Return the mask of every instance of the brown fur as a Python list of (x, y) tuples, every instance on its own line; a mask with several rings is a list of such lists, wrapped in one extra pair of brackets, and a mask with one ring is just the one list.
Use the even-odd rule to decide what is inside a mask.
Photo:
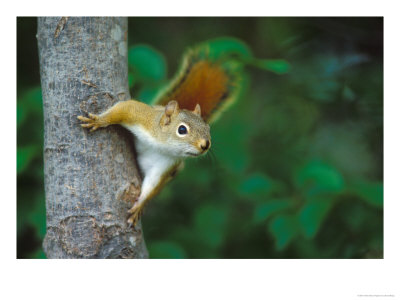
[(154, 131), (154, 123), (157, 118), (162, 115), (162, 110), (157, 110), (150, 106), (144, 103), (134, 100), (119, 102), (100, 115), (89, 114), (89, 118), (78, 116), (78, 119), (87, 123), (82, 125), (82, 127), (91, 128), (92, 131), (100, 127), (106, 127), (113, 124), (130, 125), (139, 124), (150, 132)]
[(199, 61), (193, 65), (180, 83), (179, 88), (173, 91), (167, 98), (163, 99), (162, 105), (166, 105), (169, 100), (177, 100), (180, 107), (189, 110), (194, 110), (197, 103), (201, 105), (201, 115), (203, 119), (207, 120), (212, 113), (218, 106), (223, 95), (228, 92), (228, 81), (229, 79), (226, 73), (219, 65), (206, 61)]

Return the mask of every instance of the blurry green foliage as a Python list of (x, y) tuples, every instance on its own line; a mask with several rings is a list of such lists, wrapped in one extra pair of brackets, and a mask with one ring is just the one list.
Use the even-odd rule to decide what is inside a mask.
[(252, 57), (252, 52), (248, 45), (244, 42), (238, 39), (230, 37), (225, 37), (221, 38), (217, 38), (206, 42), (201, 45), (207, 45), (207, 55), (212, 59), (217, 59), (228, 55), (231, 56), (235, 56), (241, 59), (248, 59)]
[(128, 63), (130, 72), (129, 83), (129, 87), (138, 86), (142, 86), (141, 90), (137, 98), (146, 103), (150, 103), (164, 82), (165, 84), (167, 69), (165, 58), (162, 54), (151, 46), (141, 44), (143, 45), (135, 45), (129, 48), (128, 53)]
[(172, 242), (168, 242), (158, 241), (153, 243), (149, 245), (149, 250), (153, 255), (154, 257), (159, 258), (168, 258), (172, 259), (173, 258), (175, 259), (184, 258), (187, 256), (183, 248), (177, 244)]
[(269, 59), (256, 59), (252, 61), (252, 65), (253, 65), (259, 68), (267, 70), (273, 72), (277, 74), (284, 74), (290, 71), (290, 65), (286, 60), (280, 59), (273, 60)]
[(322, 223), (327, 214), (332, 206), (332, 201), (328, 197), (322, 198), (311, 198), (307, 201), (299, 212), (300, 227), (302, 231), (306, 238), (310, 238), (314, 237)]
[(249, 177), (247, 179), (243, 180), (239, 186), (239, 193), (243, 195), (248, 196), (256, 197), (259, 195), (265, 195), (269, 193), (269, 192), (272, 188), (272, 184), (270, 180), (263, 174), (259, 173), (260, 174), (253, 174)]
[(22, 146), (17, 148), (17, 174), (19, 174), (25, 171), (33, 160), (38, 156), (40, 148), (38, 145), (29, 145), (24, 147)]
[(350, 187), (350, 191), (351, 190), (362, 199), (371, 204), (377, 207), (382, 208), (383, 206), (383, 183), (381, 182), (370, 182), (362, 181), (360, 182), (355, 183)]
[(272, 200), (264, 201), (255, 207), (254, 214), (253, 218), (254, 222), (259, 223), (267, 220), (267, 219), (275, 214), (279, 213), (286, 210), (291, 207), (291, 203), (290, 199), (270, 199)]
[(133, 82), (136, 82), (152, 84), (165, 78), (166, 74), (166, 63), (164, 58), (162, 54), (150, 46), (146, 45), (136, 45), (129, 48), (128, 57), (128, 61), (131, 72), (133, 75)]
[(316, 194), (323, 192), (340, 192), (344, 187), (344, 182), (342, 177), (340, 173), (333, 167), (325, 163), (316, 161), (308, 161), (306, 165), (299, 170), (295, 175), (295, 182), (298, 189), (307, 188), (306, 196), (311, 197)]
[[(187, 161), (185, 169), (148, 206), (143, 217), (143, 225), (150, 256), (154, 258), (383, 258), (383, 18), (131, 18), (129, 25), (129, 83), (132, 97), (149, 103), (174, 74), (187, 47), (201, 44), (208, 45), (209, 54), (218, 59), (230, 54), (245, 71), (241, 98), (211, 127), (212, 147), (207, 156)], [(17, 160), (18, 182), (18, 252), (20, 257), (44, 257), (39, 245), (45, 229), (42, 157), (42, 121), (39, 82), (33, 87), (23, 75), (25, 56), (19, 54), (18, 85), (17, 118), (18, 137)], [(18, 47), (18, 51), (27, 55), (24, 49), (36, 49), (36, 44), (31, 47)], [(164, 32), (174, 32), (174, 42)], [(19, 29), (27, 28), (24, 22), (18, 22)]]
[(224, 207), (220, 207), (213, 205), (203, 205), (195, 212), (194, 219), (194, 231), (198, 233), (197, 237), (211, 248), (217, 248), (223, 243), (225, 235), (226, 228), (228, 217), (228, 211)]
[(288, 214), (282, 214), (277, 216), (272, 220), (268, 224), (268, 228), (271, 233), (275, 239), (275, 246), (277, 250), (283, 250), (291, 241), (296, 235), (299, 227), (297, 218), (295, 216)]
[(18, 257), (43, 258), (44, 254), (40, 246), (46, 231), (46, 220), (45, 203), (43, 181), (43, 160), (42, 156), (43, 150), (43, 116), (41, 88), (32, 88), (18, 96), (17, 103), (17, 181), (17, 202), (18, 208), (17, 213)]
[[(373, 153), (368, 135), (372, 137), (377, 148), (382, 141), (382, 131), (378, 136), (366, 134), (382, 130), (382, 118), (377, 118), (382, 110), (382, 82), (366, 75), (372, 85), (362, 87), (358, 84), (366, 73), (382, 76), (381, 52), (374, 58), (375, 53), (356, 50), (357, 31), (350, 31), (349, 36), (355, 35), (352, 47), (343, 49), (340, 39), (335, 37), (326, 38), (326, 32), (308, 28), (324, 20), (304, 20), (298, 29), (295, 20), (281, 19), (260, 19), (256, 24), (259, 31), (266, 30), (273, 38), (265, 55), (257, 43), (249, 44), (243, 39), (225, 37), (211, 39), (206, 42), (211, 56), (218, 59), (229, 52), (247, 67), (245, 76), (251, 74), (248, 87), (240, 99), (212, 128), (213, 147), (209, 156), (198, 161), (188, 161), (185, 171), (158, 198), (162, 203), (160, 209), (154, 200), (144, 219), (148, 243), (168, 235), (175, 242), (185, 248), (188, 257), (382, 257), (383, 245), (382, 207), (383, 191), (379, 153)], [(367, 220), (364, 215), (369, 215), (376, 229), (372, 235), (363, 226)], [(363, 236), (363, 245), (352, 242), (354, 235)], [(327, 30), (335, 30), (334, 21), (326, 22)], [(380, 21), (376, 19), (376, 32), (381, 32)], [(156, 250), (151, 247), (150, 256), (158, 257)], [(275, 50), (279, 58), (267, 58)], [(156, 224), (171, 224), (166, 230)], [(367, 90), (373, 90), (375, 97), (369, 97)], [(381, 40), (376, 40), (376, 47), (382, 47)], [(341, 215), (340, 221), (333, 217), (337, 213)], [(379, 110), (366, 109), (369, 104)], [(158, 213), (170, 212), (161, 218)], [(350, 216), (350, 212), (361, 216)]]

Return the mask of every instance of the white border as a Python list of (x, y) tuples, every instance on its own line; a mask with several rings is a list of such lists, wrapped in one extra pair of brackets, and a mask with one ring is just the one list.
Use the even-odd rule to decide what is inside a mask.
[[(114, 1), (105, 3), (80, 1), (57, 2), (53, 1), (19, 1), (14, 4), (7, 2), (8, 9), (3, 6), (0, 22), (2, 44), (0, 57), (3, 63), (1, 69), (2, 95), (2, 147), (1, 158), (3, 195), (1, 225), (2, 233), (1, 260), (2, 287), (3, 299), (22, 299), (125, 299), (296, 299), (364, 299), (358, 294), (394, 294), (396, 299), (400, 298), (398, 276), (400, 251), (398, 241), (399, 197), (397, 173), (399, 169), (398, 121), (399, 109), (399, 34), (398, 9), (395, 2), (384, 1), (269, 1), (203, 1), (199, 2), (179, 1), (129, 1)], [(16, 194), (16, 127), (15, 111), (16, 87), (16, 63), (11, 58), (16, 58), (16, 16), (55, 15), (128, 15), (160, 16), (164, 15), (181, 16), (321, 16), (385, 16), (385, 22), (385, 107), (384, 111), (385, 129), (385, 175), (384, 180), (385, 202), (385, 260), (177, 260), (113, 261), (15, 260), (16, 234), (15, 230)]]

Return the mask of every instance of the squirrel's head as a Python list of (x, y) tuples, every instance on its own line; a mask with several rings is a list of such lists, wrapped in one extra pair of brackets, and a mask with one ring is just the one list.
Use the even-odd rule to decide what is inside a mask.
[(163, 133), (166, 133), (165, 137), (169, 147), (173, 149), (173, 151), (176, 155), (184, 157), (193, 156), (198, 156), (207, 152), (211, 145), (210, 128), (208, 124), (201, 118), (201, 109), (199, 104), (196, 105), (195, 110), (191, 111), (184, 109), (180, 109), (177, 101), (173, 100), (166, 105), (162, 116), (160, 120), (160, 125)]

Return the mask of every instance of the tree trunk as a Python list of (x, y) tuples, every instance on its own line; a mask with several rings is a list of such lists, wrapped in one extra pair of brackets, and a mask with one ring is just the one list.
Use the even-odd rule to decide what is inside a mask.
[(44, 110), (44, 163), (47, 223), (47, 232), (43, 244), (44, 250), (48, 258), (144, 258), (148, 256), (140, 224), (133, 229), (127, 227), (127, 210), (132, 204), (135, 197), (139, 194), (140, 176), (135, 160), (133, 140), (128, 132), (117, 126), (101, 129), (92, 133), (81, 127), (77, 116), (87, 114), (87, 112), (100, 113), (118, 101), (129, 99), (127, 57), (127, 18), (74, 18), (38, 18), (38, 41), (40, 60), (40, 70)]

